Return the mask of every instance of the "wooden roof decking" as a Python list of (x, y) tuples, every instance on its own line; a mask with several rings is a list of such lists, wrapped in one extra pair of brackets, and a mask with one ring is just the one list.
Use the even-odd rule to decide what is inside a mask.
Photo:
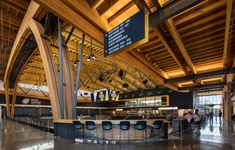
[[(162, 24), (149, 29), (149, 42), (133, 49), (130, 53), (138, 53), (143, 61), (153, 65), (163, 79), (169, 79), (194, 74), (212, 71), (222, 69), (228, 67), (232, 67), (234, 62), (235, 29), (234, 20), (235, 22), (234, 12), (235, 2), (233, 0), (233, 4), (230, 9), (232, 10), (229, 25), (230, 28), (228, 37), (226, 37), (227, 20), (228, 8), (226, 0), (207, 0), (167, 20)], [(121, 91), (127, 91), (138, 90), (138, 88), (152, 88), (160, 85), (150, 80), (148, 75), (138, 66), (130, 65), (127, 61), (120, 57), (113, 60), (103, 58), (103, 45), (99, 42), (93, 39), (93, 52), (97, 58), (97, 61), (86, 62), (90, 52), (90, 38), (88, 35), (86, 38), (83, 62), (84, 67), (81, 74), (81, 78), (82, 82), (88, 80), (87, 75), (91, 79), (87, 85), (83, 84), (82, 88), (93, 90), (107, 87), (110, 88), (115, 88)], [(87, 19), (93, 14), (82, 14), (88, 21), (100, 27), (102, 23), (113, 28), (131, 16), (138, 12), (140, 7), (146, 8), (150, 14), (158, 10), (162, 6), (172, 1), (166, 0), (111, 0), (86, 0), (92, 13), (96, 11), (95, 16), (99, 16), (100, 21), (93, 23), (96, 21)], [(43, 80), (43, 67), (41, 63), (40, 56), (35, 55), (29, 63), (21, 77), (22, 82), (32, 83)], [(76, 63), (80, 53), (76, 49), (76, 42), (80, 42), (81, 31), (75, 29), (70, 39), (68, 46), (71, 60), (74, 64), (74, 73), (76, 76)], [(196, 85), (204, 85), (210, 83), (218, 83), (224, 81), (223, 76), (218, 76), (205, 79), (201, 79), (196, 81), (174, 82), (179, 87), (186, 87)], [(106, 82), (100, 82), (98, 79), (100, 75), (113, 69), (116, 70)], [(65, 5), (78, 13), (80, 12), (77, 7), (72, 4), (73, 0), (66, 1), (60, 0), (61, 4)], [(126, 78), (122, 81), (118, 75), (118, 71), (122, 69), (126, 74)], [(63, 35), (66, 39), (71, 29), (71, 24), (63, 31)], [(228, 44), (225, 66), (224, 65), (224, 52), (226, 40)], [(54, 60), (58, 60), (57, 48), (53, 48)], [(32, 77), (32, 82), (27, 78), (30, 74), (30, 72), (40, 74)], [(122, 87), (123, 83), (128, 83), (130, 87), (126, 88)], [(142, 83), (145, 78), (149, 81), (146, 85)], [(46, 84), (44, 81), (40, 84)], [(113, 82), (107, 82), (111, 80)]]
[(30, 0), (21, 0), (17, 1), (13, 0), (1, 0), (0, 3), (0, 48), (1, 46), (0, 55), (0, 80), (3, 80), (7, 62), (11, 49), (12, 45), (14, 41), (19, 27), (26, 11), (29, 4)]
[[(225, 29), (226, 7), (226, 1), (207, 1), (189, 11), (182, 14), (178, 16), (173, 19), (185, 45), (190, 56), (196, 68), (199, 68), (198, 72), (208, 71), (212, 69), (222, 69), (222, 63), (223, 49)], [(192, 18), (188, 17), (187, 13), (196, 14), (201, 14), (199, 15), (192, 15)], [(201, 67), (199, 67), (203, 65), (205, 70)]]
[[(97, 90), (101, 88), (105, 88), (116, 89), (120, 91), (131, 91), (138, 90), (138, 88), (151, 88), (155, 85), (150, 81), (146, 84), (142, 83), (144, 79), (148, 79), (148, 77), (139, 71), (125, 63), (123, 59), (118, 60), (118, 58), (112, 61), (108, 61), (103, 58), (103, 51), (97, 43), (93, 43), (93, 47), (92, 52), (97, 57), (96, 61), (92, 60), (90, 62), (86, 61), (90, 54), (91, 43), (90, 42), (90, 37), (86, 37), (85, 48), (83, 56), (83, 63), (81, 75), (81, 89), (92, 90)], [(36, 53), (29, 62), (26, 66), (20, 78), (21, 82), (27, 81), (27, 83), (31, 83), (30, 82), (40, 84), (46, 84), (45, 79), (45, 75), (43, 65), (39, 53)], [(68, 43), (68, 50), (70, 55), (70, 59), (74, 64), (74, 74), (76, 78), (77, 72), (77, 61), (79, 57), (80, 51), (79, 52), (80, 45), (80, 41), (81, 33), (75, 29), (74, 33), (72, 35), (71, 39)], [(56, 64), (59, 65), (58, 58), (58, 48), (52, 46), (52, 51)], [(124, 70), (125, 76), (123, 80), (119, 77), (118, 73), (121, 69)], [(26, 77), (30, 75), (30, 70), (33, 70), (32, 74), (38, 73), (37, 75), (32, 77), (29, 81)], [(104, 81), (100, 81), (99, 78), (101, 75), (105, 75), (107, 77)], [(68, 27), (63, 33), (64, 37), (66, 37), (68, 33), (67, 31), (72, 27)], [(123, 88), (124, 83), (130, 84), (128, 88)], [(116, 61), (122, 61), (122, 64), (119, 62)], [(78, 45), (75, 44), (78, 43)]]

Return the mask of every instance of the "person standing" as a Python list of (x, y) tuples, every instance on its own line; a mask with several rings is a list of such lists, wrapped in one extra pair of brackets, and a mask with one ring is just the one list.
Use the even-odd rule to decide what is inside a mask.
[(210, 122), (213, 123), (213, 114), (214, 116), (212, 109), (209, 115), (210, 119)]
[(222, 113), (221, 109), (220, 111), (219, 109), (219, 118), (221, 124)]
[(197, 124), (200, 128), (201, 123), (201, 119), (199, 113), (198, 109), (197, 111), (196, 109), (194, 116), (193, 116), (195, 124)]

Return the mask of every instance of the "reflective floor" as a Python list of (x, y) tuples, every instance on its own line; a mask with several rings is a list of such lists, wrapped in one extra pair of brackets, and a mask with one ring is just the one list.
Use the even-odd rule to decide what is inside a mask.
[(212, 120), (207, 121), (207, 123), (203, 125), (200, 131), (194, 134), (190, 133), (182, 133), (182, 141), (180, 134), (170, 135), (169, 140), (165, 141), (159, 141), (153, 144), (118, 144), (114, 145), (88, 144), (77, 144), (70, 140), (59, 138), (53, 137), (53, 134), (19, 123), (12, 121), (1, 121), (1, 126), (3, 130), (0, 135), (0, 150), (35, 150), (42, 149), (71, 150), (75, 149), (86, 150), (145, 150), (174, 150), (172, 149), (181, 150), (179, 149), (188, 150), (231, 150), (235, 149), (235, 124), (230, 126), (216, 118)]

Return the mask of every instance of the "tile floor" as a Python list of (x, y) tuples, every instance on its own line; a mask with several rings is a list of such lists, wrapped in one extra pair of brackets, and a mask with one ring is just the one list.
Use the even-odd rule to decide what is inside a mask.
[(235, 149), (235, 125), (228, 125), (224, 123), (220, 122), (218, 118), (214, 118), (213, 122), (208, 121), (205, 125), (203, 125), (200, 131), (200, 134), (196, 134), (186, 133), (182, 134), (182, 141), (180, 137), (180, 134), (170, 135), (169, 140), (165, 141), (157, 141), (156, 143), (140, 144), (118, 144), (114, 145), (96, 144), (79, 144), (75, 143), (71, 140), (59, 138), (54, 137), (53, 134), (13, 121), (0, 121), (3, 130), (0, 134), (0, 150), (42, 150), (46, 149), (65, 150), (114, 150), (182, 150), (231, 150)]

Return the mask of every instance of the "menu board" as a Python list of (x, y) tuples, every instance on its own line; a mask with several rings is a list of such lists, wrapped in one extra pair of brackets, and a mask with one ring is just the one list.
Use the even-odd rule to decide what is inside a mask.
[(144, 10), (141, 10), (133, 16), (128, 19), (110, 31), (104, 34), (104, 55), (105, 57), (117, 52), (121, 51), (131, 46), (137, 46), (140, 44), (142, 44), (148, 41), (148, 13), (147, 16)]

